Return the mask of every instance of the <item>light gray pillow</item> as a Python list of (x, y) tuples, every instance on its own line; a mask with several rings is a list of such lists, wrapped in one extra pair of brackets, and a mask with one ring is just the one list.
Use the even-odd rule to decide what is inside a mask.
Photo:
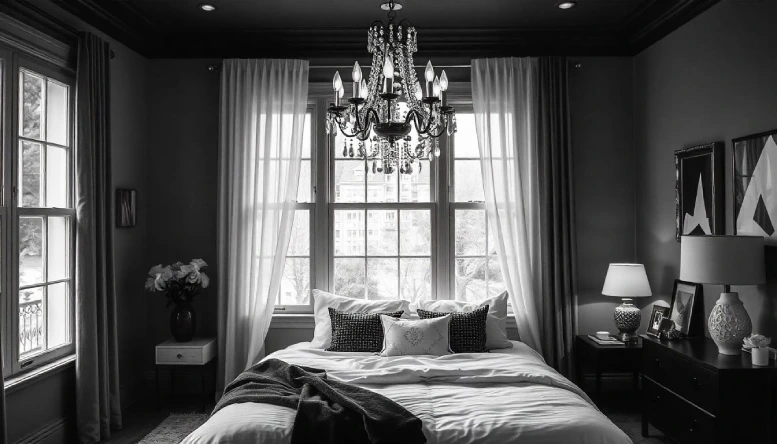
[(425, 355), (439, 356), (451, 354), (449, 328), (451, 315), (446, 315), (438, 318), (418, 320), (409, 320), (397, 319), (389, 316), (381, 315), (384, 334), (384, 345), (380, 356)]

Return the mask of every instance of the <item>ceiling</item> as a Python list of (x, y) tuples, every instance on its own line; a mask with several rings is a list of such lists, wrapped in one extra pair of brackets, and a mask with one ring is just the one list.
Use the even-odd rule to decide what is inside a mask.
[[(340, 57), (365, 56), (366, 29), (373, 20), (386, 20), (386, 12), (380, 9), (380, 0), (49, 0), (59, 7), (77, 16), (148, 57), (241, 57), (274, 56)], [(397, 19), (409, 19), (419, 30), (419, 48), (429, 54), (466, 58), (471, 56), (560, 54), (567, 55), (632, 55), (647, 47), (719, 1), (715, 0), (578, 0), (577, 7), (567, 10), (556, 8), (556, 0), (401, 0), (404, 8), (397, 13)], [(204, 2), (215, 4), (218, 9), (210, 13), (200, 10), (197, 5)]]

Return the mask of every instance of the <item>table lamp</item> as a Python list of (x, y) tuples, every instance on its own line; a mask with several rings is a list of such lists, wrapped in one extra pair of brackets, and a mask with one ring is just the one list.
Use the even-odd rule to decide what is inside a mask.
[(708, 319), (708, 327), (711, 337), (718, 347), (719, 353), (726, 355), (740, 355), (743, 339), (752, 332), (752, 322), (737, 292), (730, 292), (730, 285), (756, 285), (765, 283), (764, 241), (762, 236), (681, 236), (681, 254), (680, 279), (695, 283), (723, 285), (723, 291), (712, 310)]
[(621, 297), (623, 303), (615, 308), (614, 317), (615, 323), (619, 331), (618, 339), (627, 342), (637, 340), (635, 333), (640, 324), (642, 315), (641, 310), (632, 304), (632, 298), (652, 296), (652, 293), (643, 264), (635, 264), (615, 263), (609, 265), (602, 292), (603, 295)]

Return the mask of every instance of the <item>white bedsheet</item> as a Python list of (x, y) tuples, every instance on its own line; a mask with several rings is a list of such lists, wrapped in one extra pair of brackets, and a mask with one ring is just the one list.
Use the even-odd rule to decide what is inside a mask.
[[(631, 443), (631, 439), (592, 405), (589, 398), (577, 387), (545, 364), (539, 355), (523, 343), (514, 342), (514, 348), (494, 350), (485, 354), (454, 354), (440, 357), (426, 356), (379, 357), (368, 353), (338, 353), (309, 348), (308, 343), (297, 344), (267, 356), (294, 364), (326, 369), (329, 377), (352, 383), (379, 393), (397, 402), (422, 420), (424, 433), (429, 443), (507, 443), (620, 444)], [(185, 439), (184, 444), (230, 443), (234, 444), (289, 443), (295, 413), (293, 409), (258, 403), (246, 403), (226, 406)]]

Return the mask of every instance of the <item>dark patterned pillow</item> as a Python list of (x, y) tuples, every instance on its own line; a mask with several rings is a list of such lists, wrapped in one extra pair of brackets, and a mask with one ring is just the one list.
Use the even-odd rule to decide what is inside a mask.
[(486, 322), (488, 314), (489, 306), (487, 305), (470, 312), (436, 312), (419, 309), (416, 311), (421, 319), (437, 318), (450, 314), (452, 315), (450, 325), (450, 348), (455, 353), (479, 353), (488, 352), (486, 345)]
[(331, 345), (326, 351), (347, 352), (379, 352), (383, 349), (384, 334), (380, 316), (384, 315), (400, 319), (404, 311), (376, 313), (352, 312), (344, 312), (328, 307), (331, 323), (332, 337)]

